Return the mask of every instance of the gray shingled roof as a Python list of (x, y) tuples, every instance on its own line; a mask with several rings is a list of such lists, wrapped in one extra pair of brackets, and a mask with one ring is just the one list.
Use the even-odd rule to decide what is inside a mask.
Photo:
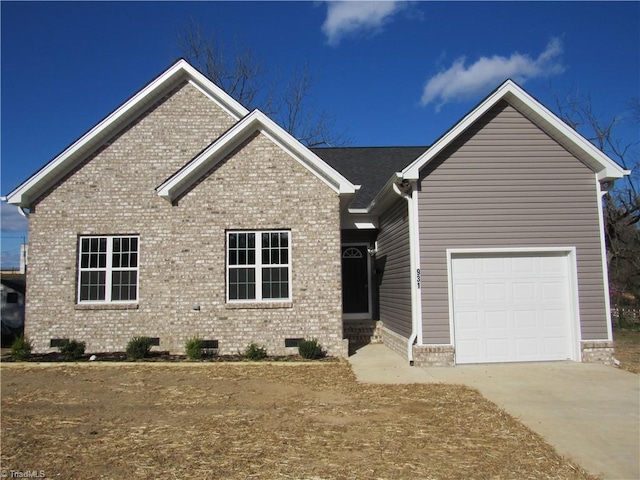
[(416, 159), (427, 150), (428, 146), (419, 146), (417, 147), (350, 147), (328, 148), (311, 148), (315, 154), (353, 183), (361, 187), (351, 205), (352, 208), (366, 208), (394, 173), (400, 171)]

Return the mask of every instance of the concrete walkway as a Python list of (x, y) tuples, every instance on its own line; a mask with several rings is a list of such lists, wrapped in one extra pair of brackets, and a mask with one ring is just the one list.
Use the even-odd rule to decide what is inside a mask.
[(349, 359), (358, 380), (367, 383), (445, 383), (464, 384), (477, 389), (486, 397), (543, 437), (562, 455), (573, 459), (589, 472), (607, 479), (640, 480), (640, 376), (604, 365), (567, 362), (531, 363), (457, 366), (453, 368), (437, 367), (426, 368), (410, 367), (407, 360), (383, 345), (370, 344), (361, 349)]

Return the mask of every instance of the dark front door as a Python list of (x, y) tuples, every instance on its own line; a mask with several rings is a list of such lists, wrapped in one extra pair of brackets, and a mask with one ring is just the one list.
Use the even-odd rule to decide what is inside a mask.
[(342, 271), (343, 313), (348, 314), (369, 313), (368, 272), (368, 254), (366, 245), (359, 245), (357, 246), (342, 246)]

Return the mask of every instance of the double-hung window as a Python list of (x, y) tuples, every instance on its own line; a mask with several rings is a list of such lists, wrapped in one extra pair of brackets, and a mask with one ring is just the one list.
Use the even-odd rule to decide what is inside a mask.
[(79, 238), (78, 299), (78, 303), (99, 303), (138, 302), (138, 278), (139, 238), (135, 236), (88, 236)]
[(291, 258), (290, 251), (291, 239), (290, 231), (284, 230), (272, 231), (227, 231), (227, 298), (230, 302), (253, 301), (286, 301), (291, 300)]

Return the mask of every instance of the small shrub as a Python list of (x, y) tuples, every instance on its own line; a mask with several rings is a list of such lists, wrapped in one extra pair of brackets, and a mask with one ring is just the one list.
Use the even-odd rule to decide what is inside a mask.
[(31, 353), (32, 347), (32, 343), (28, 340), (22, 335), (21, 335), (12, 342), (11, 348), (11, 356), (14, 360), (19, 361), (24, 361), (28, 359)]
[(301, 340), (298, 345), (298, 349), (300, 356), (306, 359), (317, 359), (323, 357), (325, 354), (321, 346), (316, 339), (311, 339), (309, 340)]
[(130, 359), (137, 360), (144, 358), (149, 354), (151, 347), (151, 343), (149, 337), (133, 337), (128, 343), (126, 350), (127, 355)]
[(267, 355), (266, 348), (260, 346), (255, 343), (251, 343), (245, 350), (244, 355), (248, 360), (257, 361), (263, 360)]
[(85, 352), (85, 343), (74, 340), (66, 341), (58, 348), (63, 356), (64, 361), (74, 361), (79, 359)]
[(186, 340), (185, 349), (188, 359), (198, 360), (203, 358), (203, 347), (204, 343), (202, 339), (197, 337)]

